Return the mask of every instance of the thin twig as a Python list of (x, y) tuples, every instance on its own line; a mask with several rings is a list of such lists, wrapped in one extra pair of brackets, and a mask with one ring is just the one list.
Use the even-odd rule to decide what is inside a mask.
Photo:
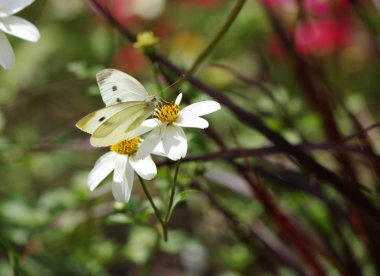
[(175, 90), (180, 87), (181, 84), (194, 74), (200, 65), (212, 51), (218, 43), (227, 32), (228, 31), (240, 12), (246, 0), (238, 0), (231, 12), (228, 16), (226, 20), (220, 29), (215, 35), (206, 47), (198, 56), (188, 71), (186, 72), (175, 86)]

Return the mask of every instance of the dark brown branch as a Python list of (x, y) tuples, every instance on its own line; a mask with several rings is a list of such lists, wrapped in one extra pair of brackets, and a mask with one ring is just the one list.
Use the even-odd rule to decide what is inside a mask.
[[(188, 82), (194, 87), (204, 92), (208, 95), (216, 100), (227, 108), (239, 118), (244, 123), (260, 132), (276, 145), (288, 154), (292, 156), (309, 171), (314, 173), (319, 179), (327, 182), (333, 185), (338, 191), (344, 195), (359, 208), (363, 209), (375, 219), (380, 218), (380, 212), (360, 191), (357, 187), (351, 185), (343, 180), (333, 172), (321, 165), (299, 148), (292, 145), (279, 134), (271, 129), (254, 114), (243, 109), (234, 103), (227, 97), (220, 92), (211, 88), (196, 78), (189, 77)], [(135, 40), (135, 36), (127, 30), (113, 18), (111, 14), (107, 11), (98, 3), (94, 0), (90, 1), (101, 15), (102, 15), (118, 30), (128, 39), (133, 43)], [(164, 66), (179, 77), (182, 77), (186, 72), (181, 69), (162, 56), (156, 53), (147, 55), (150, 59)]]
[[(279, 154), (283, 153), (282, 149), (276, 146), (268, 146), (266, 147), (257, 148), (251, 149), (236, 149), (224, 150), (217, 152), (199, 155), (189, 156), (181, 160), (182, 163), (187, 162), (202, 161), (221, 160), (219, 159), (229, 160), (238, 158), (242, 158), (248, 156), (257, 157), (261, 157), (274, 154)], [(356, 146), (347, 146), (339, 144), (333, 143), (322, 143), (320, 144), (302, 144), (298, 146), (301, 149), (308, 152), (311, 151), (326, 150), (326, 151), (346, 153), (358, 154), (368, 156), (380, 162), (380, 156), (370, 151), (365, 150), (360, 147)], [(174, 163), (169, 160), (167, 161), (158, 163), (161, 165), (170, 164)], [(244, 152), (244, 156), (242, 156), (242, 151)]]

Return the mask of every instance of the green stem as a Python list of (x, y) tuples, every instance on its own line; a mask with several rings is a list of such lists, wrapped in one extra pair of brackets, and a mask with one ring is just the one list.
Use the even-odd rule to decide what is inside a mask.
[(175, 192), (177, 181), (178, 174), (181, 161), (179, 159), (176, 164), (176, 168), (175, 173), (173, 180), (173, 182), (171, 186), (171, 193), (169, 201), (168, 208), (165, 219), (164, 220), (165, 224), (167, 224), (169, 220), (171, 215), (171, 211), (174, 199)]
[(215, 35), (208, 45), (206, 47), (199, 55), (190, 68), (182, 77), (176, 85), (174, 90), (178, 89), (179, 88), (183, 81), (187, 80), (198, 68), (199, 66), (203, 61), (210, 53), (217, 44), (226, 33), (228, 31), (230, 27), (237, 17), (246, 0), (238, 0), (231, 12), (224, 23), (220, 29)]
[(156, 217), (160, 223), (162, 227), (163, 233), (163, 237), (166, 242), (167, 240), (167, 232), (166, 225), (162, 219), (160, 214), (156, 206), (153, 201), (152, 197), (149, 192), (147, 188), (143, 179), (138, 175), (137, 175), (139, 179), (145, 194), (147, 197), (154, 211)]

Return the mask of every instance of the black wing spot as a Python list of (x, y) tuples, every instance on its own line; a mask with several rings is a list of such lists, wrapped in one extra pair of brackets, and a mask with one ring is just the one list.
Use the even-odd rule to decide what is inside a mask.
[(97, 121), (101, 122), (105, 120), (107, 118), (103, 116), (104, 117), (102, 117)]
[(118, 98), (115, 100), (119, 103), (122, 101), (120, 100), (122, 99)]
[(112, 91), (117, 91), (117, 86), (113, 85), (115, 86), (112, 86)]
[(110, 77), (111, 74), (112, 76), (113, 70), (108, 69), (108, 70), (106, 69), (102, 71), (96, 75), (97, 79), (97, 82), (98, 80), (99, 84), (103, 84), (104, 83), (106, 79)]

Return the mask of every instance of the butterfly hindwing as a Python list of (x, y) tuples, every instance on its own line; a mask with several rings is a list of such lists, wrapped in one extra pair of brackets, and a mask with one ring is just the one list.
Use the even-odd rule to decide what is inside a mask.
[(142, 109), (143, 107), (143, 102), (138, 104), (130, 107), (118, 113), (111, 117), (107, 120), (101, 125), (99, 126), (93, 134), (94, 137), (101, 138), (105, 137), (112, 133), (115, 129), (119, 128), (123, 125), (125, 126), (129, 126), (134, 121), (136, 117), (141, 116), (144, 110)]
[(101, 147), (108, 146), (115, 144), (121, 141), (121, 140), (134, 138), (133, 134), (138, 127), (144, 120), (152, 114), (153, 110), (152, 104), (144, 102), (140, 102), (140, 103), (132, 107), (130, 107), (116, 114), (103, 123), (92, 135), (90, 141), (93, 146)]
[(93, 112), (87, 115), (81, 119), (76, 123), (76, 126), (83, 131), (88, 133), (91, 134), (101, 125), (107, 120), (119, 112), (120, 112), (125, 109), (136, 104), (136, 102), (126, 102), (128, 103), (123, 103), (103, 108)]

